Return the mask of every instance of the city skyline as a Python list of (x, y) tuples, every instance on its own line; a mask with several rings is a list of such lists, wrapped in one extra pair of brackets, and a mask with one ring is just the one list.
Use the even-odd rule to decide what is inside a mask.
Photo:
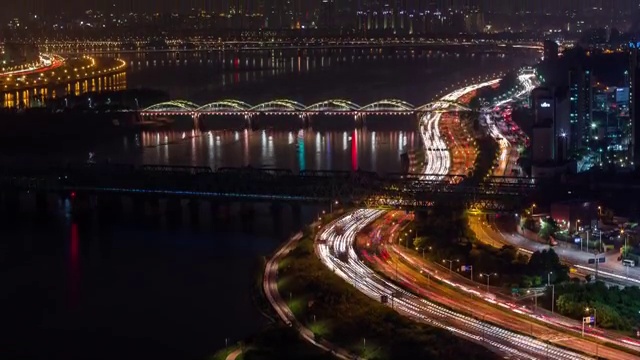
[[(245, 13), (256, 13), (272, 10), (297, 10), (303, 12), (318, 9), (325, 0), (316, 0), (173, 0), (70, 0), (60, 3), (54, 3), (44, 0), (28, 0), (6, 9), (4, 17), (22, 16), (29, 14), (57, 14), (62, 13), (77, 14), (90, 10), (119, 13), (140, 12), (188, 12), (192, 10), (201, 10), (209, 12), (223, 13), (241, 10)], [(332, 0), (337, 8), (353, 12), (372, 10), (424, 11), (476, 9), (487, 12), (501, 12), (505, 13), (516, 12), (549, 13), (560, 11), (573, 11), (577, 12), (594, 10), (609, 11), (630, 11), (638, 9), (638, 0)]]

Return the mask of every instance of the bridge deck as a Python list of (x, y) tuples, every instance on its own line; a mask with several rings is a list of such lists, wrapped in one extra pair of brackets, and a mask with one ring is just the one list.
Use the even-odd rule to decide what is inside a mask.
[(285, 169), (222, 168), (215, 171), (206, 167), (139, 166), (127, 165), (85, 165), (72, 167), (43, 169), (5, 169), (0, 177), (0, 188), (46, 192), (70, 192), (135, 194), (149, 196), (216, 198), (244, 200), (267, 200), (317, 202), (339, 201), (345, 203), (363, 206), (394, 207), (421, 207), (430, 206), (437, 202), (456, 204), (489, 210), (506, 210), (526, 200), (526, 195), (535, 191), (537, 183), (516, 178), (492, 178), (482, 185), (468, 184), (464, 176), (445, 176), (436, 181), (425, 179), (434, 178), (423, 174), (380, 174), (368, 172), (308, 171), (298, 173)]

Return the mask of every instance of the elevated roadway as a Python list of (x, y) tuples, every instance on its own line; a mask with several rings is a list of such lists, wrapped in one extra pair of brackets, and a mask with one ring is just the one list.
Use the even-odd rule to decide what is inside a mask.
[[(129, 165), (89, 165), (75, 167), (44, 169), (2, 169), (0, 177), (0, 190), (69, 193), (96, 195), (105, 194), (156, 197), (207, 198), (239, 201), (338, 202), (348, 205), (383, 208), (404, 208), (408, 209), (428, 207), (439, 201), (459, 206), (474, 204), (484, 211), (510, 211), (523, 205), (522, 201), (529, 201), (522, 195), (535, 193), (537, 184), (533, 180), (522, 181), (512, 178), (496, 177), (482, 185), (466, 184), (465, 177), (442, 174), (392, 174), (382, 175), (368, 172), (308, 171), (297, 173), (288, 170), (243, 168), (222, 168), (214, 171), (209, 168), (149, 166), (137, 167)], [(448, 164), (436, 156), (442, 153), (427, 153), (429, 164), (435, 170), (448, 169)]]

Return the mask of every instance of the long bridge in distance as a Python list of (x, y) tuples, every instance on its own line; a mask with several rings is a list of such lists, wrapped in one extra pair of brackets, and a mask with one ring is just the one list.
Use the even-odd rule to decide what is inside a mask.
[(362, 106), (348, 100), (340, 99), (325, 100), (311, 105), (305, 105), (297, 101), (286, 99), (278, 99), (254, 105), (238, 100), (229, 99), (216, 101), (203, 105), (199, 105), (189, 101), (181, 100), (175, 100), (160, 103), (138, 110), (139, 114), (146, 117), (161, 116), (188, 116), (197, 117), (202, 115), (213, 116), (236, 116), (249, 117), (262, 115), (273, 116), (292, 116), (306, 117), (318, 115), (341, 116), (353, 116), (357, 117), (370, 115), (395, 116), (403, 116), (434, 112), (455, 112), (470, 111), (469, 107), (454, 101), (440, 100), (419, 106), (415, 106), (405, 101), (397, 99), (385, 99)]
[(143, 166), (105, 164), (45, 169), (4, 169), (0, 178), (0, 191), (7, 196), (21, 192), (40, 194), (54, 193), (68, 196), (72, 194), (103, 197), (124, 196), (138, 198), (158, 198), (211, 199), (258, 202), (334, 203), (349, 204), (357, 206), (412, 209), (431, 207), (434, 203), (458, 204), (468, 208), (486, 211), (509, 211), (521, 207), (538, 190), (536, 179), (493, 177), (480, 184), (469, 183), (465, 176), (412, 174), (381, 174), (358, 171), (309, 171), (297, 172), (281, 169), (225, 168), (214, 170), (202, 167)]

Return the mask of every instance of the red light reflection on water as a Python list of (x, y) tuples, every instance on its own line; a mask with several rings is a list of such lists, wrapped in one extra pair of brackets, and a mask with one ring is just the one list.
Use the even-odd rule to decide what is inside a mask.
[(352, 166), (352, 170), (356, 171), (357, 169), (358, 171), (358, 155), (357, 130), (354, 130), (351, 140), (351, 148)]
[(69, 277), (70, 295), (69, 293), (70, 301), (70, 306), (74, 307), (78, 304), (79, 290), (79, 279), (80, 275), (79, 264), (79, 238), (78, 227), (77, 223), (72, 223), (70, 231), (70, 260)]

